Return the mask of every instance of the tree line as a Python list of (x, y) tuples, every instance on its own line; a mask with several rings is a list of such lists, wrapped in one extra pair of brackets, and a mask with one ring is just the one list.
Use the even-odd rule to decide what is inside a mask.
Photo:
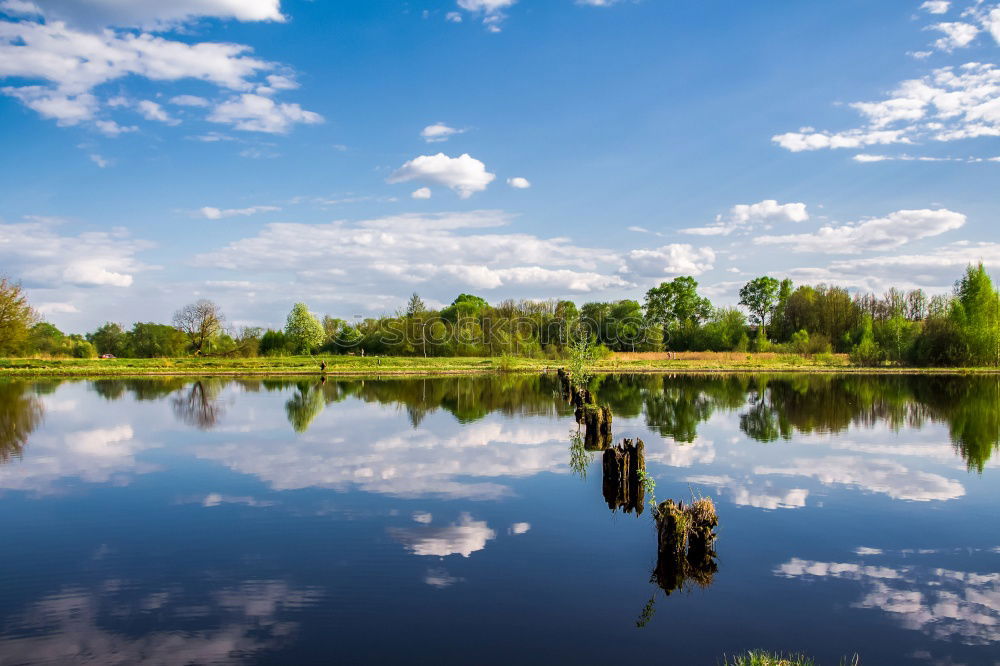
[(109, 354), (117, 357), (262, 356), (323, 353), (330, 354), (445, 356), (514, 356), (564, 358), (572, 347), (586, 346), (594, 357), (613, 352), (698, 351), (786, 352), (806, 355), (845, 353), (858, 365), (1000, 366), (1000, 298), (983, 264), (970, 265), (949, 294), (930, 296), (918, 289), (906, 292), (893, 288), (881, 295), (857, 293), (831, 285), (799, 285), (765, 275), (748, 281), (739, 292), (739, 307), (717, 307), (699, 293), (695, 278), (684, 275), (647, 290), (643, 303), (629, 299), (578, 305), (568, 300), (506, 300), (494, 305), (477, 295), (461, 294), (440, 311), (428, 307), (416, 293), (397, 314), (351, 321), (313, 314), (304, 303), (295, 303), (282, 328), (227, 327), (221, 307), (203, 299), (177, 310), (169, 324), (136, 321), (130, 329), (111, 321), (86, 334), (65, 334), (41, 319), (30, 306), (19, 283), (0, 279), (0, 356), (41, 355), (85, 358)]

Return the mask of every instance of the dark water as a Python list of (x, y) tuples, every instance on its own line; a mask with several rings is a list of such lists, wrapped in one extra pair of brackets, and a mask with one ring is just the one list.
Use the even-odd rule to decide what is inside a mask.
[(857, 651), (865, 664), (993, 664), (1000, 658), (1000, 470), (995, 457), (1000, 430), (1000, 379), (989, 377), (610, 377), (594, 381), (598, 401), (613, 408), (614, 439), (638, 436), (646, 442), (646, 463), (660, 499), (712, 495), (719, 509), (717, 571), (668, 594), (651, 581), (657, 550), (651, 516), (611, 512), (602, 494), (601, 459), (580, 447), (573, 415), (552, 377), (508, 377), (363, 381), (157, 380), (0, 383), (0, 664), (403, 663), (716, 663), (723, 654), (756, 648), (807, 651), (826, 664)]

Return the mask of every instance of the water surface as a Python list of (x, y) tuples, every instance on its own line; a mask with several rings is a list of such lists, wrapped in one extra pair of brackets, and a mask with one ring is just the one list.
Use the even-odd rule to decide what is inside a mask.
[(717, 570), (672, 590), (652, 581), (657, 549), (651, 515), (611, 511), (603, 495), (600, 451), (588, 451), (554, 377), (505, 376), (482, 378), (289, 381), (190, 379), (0, 382), (0, 528), (4, 566), (0, 571), (0, 664), (403, 663), (618, 663), (631, 659), (712, 664), (722, 655), (753, 647), (807, 651), (827, 664), (856, 651), (870, 664), (993, 664), (1000, 654), (1000, 472), (995, 455), (1000, 434), (1000, 380), (994, 377), (742, 376), (692, 377), (624, 376), (595, 379), (597, 401), (612, 408), (614, 439), (640, 437), (659, 499), (711, 495), (719, 509)]

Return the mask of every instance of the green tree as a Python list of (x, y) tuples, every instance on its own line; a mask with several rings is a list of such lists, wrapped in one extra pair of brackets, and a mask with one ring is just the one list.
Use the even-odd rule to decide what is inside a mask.
[(277, 331), (268, 329), (261, 337), (258, 349), (261, 355), (270, 356), (280, 356), (292, 353), (288, 337), (283, 331)]
[(1000, 299), (983, 264), (968, 267), (966, 273), (956, 286), (951, 316), (959, 331), (962, 358), (956, 359), (959, 363), (970, 365), (1000, 365)]
[(49, 322), (38, 322), (30, 330), (26, 344), (28, 350), (32, 353), (46, 354), (51, 356), (64, 355), (72, 355), (72, 345), (63, 332)]
[(875, 366), (883, 362), (884, 356), (883, 351), (875, 339), (873, 329), (873, 321), (871, 315), (865, 314), (862, 319), (859, 342), (852, 350), (850, 355), (851, 361), (857, 365), (866, 366)]
[(0, 355), (12, 355), (20, 352), (28, 336), (30, 330), (37, 320), (36, 312), (31, 308), (20, 284), (9, 280), (5, 277), (0, 277)]
[(212, 301), (205, 299), (201, 299), (194, 303), (185, 306), (176, 312), (173, 317), (174, 326), (186, 335), (193, 353), (199, 355), (203, 353), (213, 338), (221, 333), (224, 317), (220, 307)]
[(446, 320), (451, 322), (455, 322), (461, 319), (474, 318), (479, 317), (481, 313), (489, 307), (487, 301), (480, 297), (463, 293), (454, 299), (451, 305), (441, 310), (441, 317)]
[(317, 317), (310, 312), (304, 303), (296, 303), (287, 317), (285, 332), (291, 346), (295, 353), (310, 353), (322, 344), (325, 338), (325, 331)]
[(698, 283), (692, 276), (681, 276), (648, 290), (645, 296), (645, 314), (650, 323), (661, 325), (665, 339), (669, 336), (672, 347), (684, 347), (690, 345), (690, 338), (699, 325), (712, 315), (712, 307), (710, 301), (697, 294)]
[(739, 304), (745, 307), (750, 311), (752, 320), (758, 327), (758, 339), (766, 338), (766, 327), (777, 302), (780, 284), (777, 279), (767, 276), (762, 276), (752, 280), (744, 285), (739, 292), (740, 299)]
[(96, 349), (100, 355), (109, 354), (120, 357), (127, 356), (128, 352), (127, 350), (128, 340), (126, 332), (120, 324), (111, 322), (107, 322), (91, 333), (87, 334), (86, 338)]
[(406, 317), (413, 317), (425, 313), (427, 309), (424, 303), (417, 293), (415, 291), (411, 296), (407, 304), (406, 311)]
[(173, 357), (182, 355), (188, 339), (185, 334), (171, 326), (152, 322), (136, 322), (128, 335), (130, 356), (142, 358)]

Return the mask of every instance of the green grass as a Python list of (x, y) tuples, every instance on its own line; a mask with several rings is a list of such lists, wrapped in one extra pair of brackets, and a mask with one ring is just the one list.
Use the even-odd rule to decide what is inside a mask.
[[(423, 374), (483, 374), (499, 372), (540, 372), (566, 366), (567, 360), (533, 359), (510, 356), (496, 357), (371, 357), (349, 356), (289, 356), (284, 357), (229, 358), (197, 357), (141, 359), (0, 359), (0, 376), (122, 376), (167, 375), (302, 375), (320, 374), (320, 361), (326, 361), (328, 375), (359, 376)], [(830, 372), (932, 373), (997, 372), (997, 368), (959, 369), (861, 368), (850, 366), (843, 356), (833, 356), (808, 358), (793, 354), (699, 354), (676, 360), (634, 358), (627, 354), (596, 361), (590, 364), (589, 370), (602, 373), (725, 372)]]
[[(816, 661), (802, 654), (790, 654), (786, 655), (758, 650), (752, 650), (745, 653), (731, 657), (725, 657), (722, 666), (818, 666)], [(840, 666), (859, 666), (860, 658), (856, 655), (849, 659), (841, 659)]]

